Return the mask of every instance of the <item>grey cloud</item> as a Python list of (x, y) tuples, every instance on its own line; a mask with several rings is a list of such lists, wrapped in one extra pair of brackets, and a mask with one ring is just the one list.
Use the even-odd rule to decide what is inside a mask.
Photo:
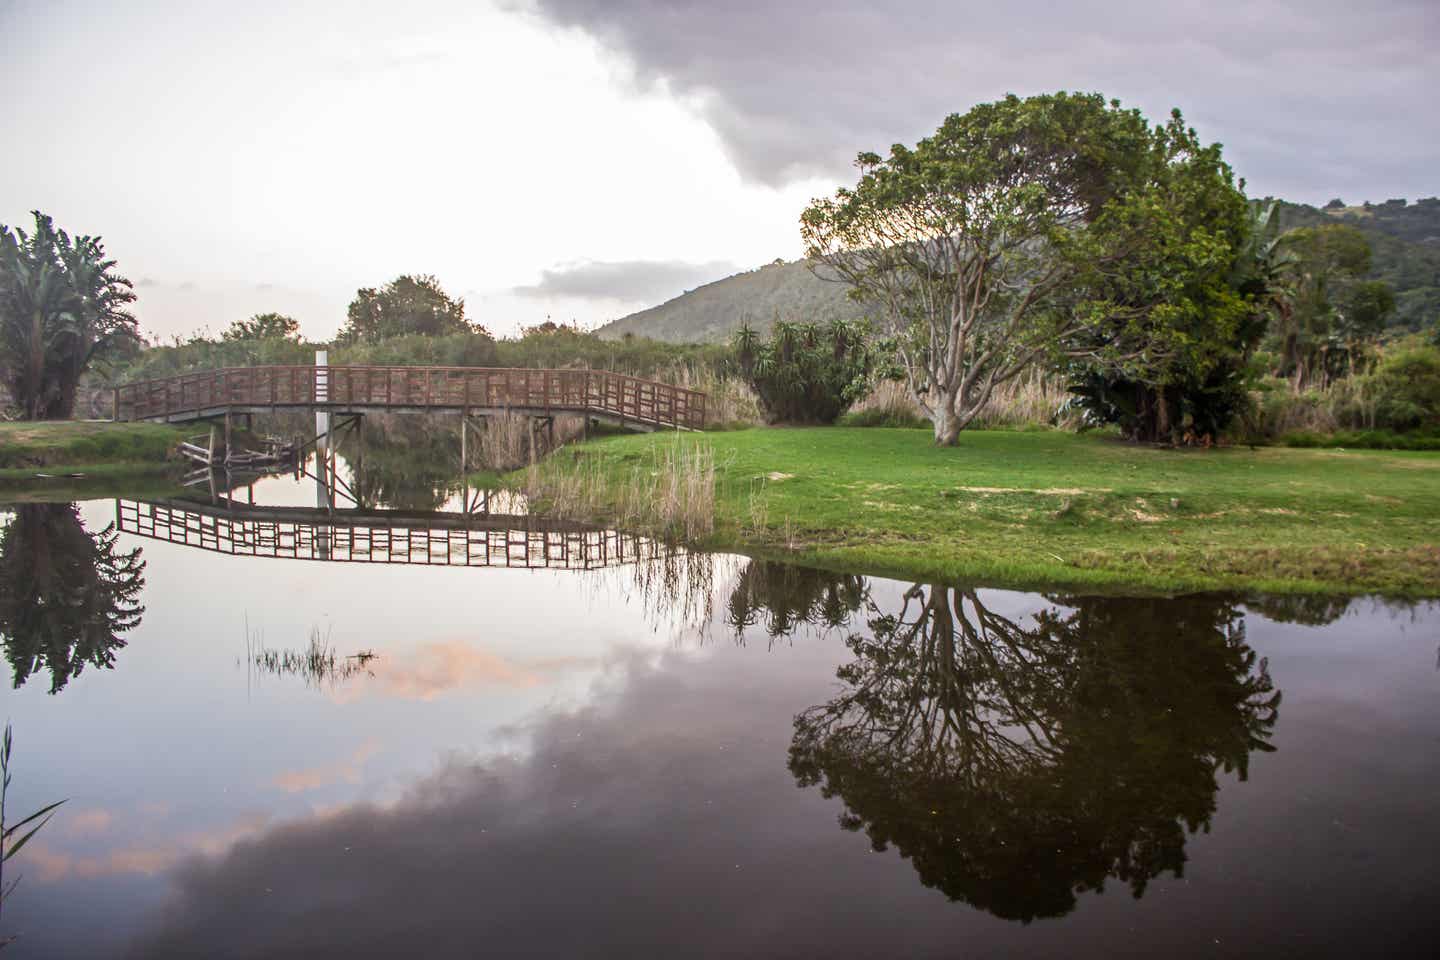
[(1440, 116), (1427, 101), (1440, 76), (1440, 54), (1432, 40), (1440, 27), (1440, 6), (1424, 0), (1355, 4), (1329, 0), (1227, 0), (1206, 4), (1118, 2), (911, 3), (881, 6), (852, 0), (776, 4), (755, 0), (718, 4), (679, 0), (535, 0), (541, 13), (557, 24), (583, 29), (630, 58), (641, 82), (663, 80), (678, 92), (696, 97), (744, 176), (775, 185), (805, 175), (845, 176), (856, 152), (914, 140), (933, 130), (945, 115), (1011, 92), (1025, 94), (1062, 89), (1098, 90), (1161, 119), (1177, 105), (1205, 137), (1227, 143), (1227, 157), (1256, 192), (1322, 202), (1332, 194), (1374, 198), (1433, 194)]
[(589, 261), (543, 270), (540, 283), (515, 288), (515, 292), (523, 296), (605, 300), (612, 300), (630, 303), (656, 303), (678, 296), (686, 290), (734, 274), (738, 268), (729, 262), (690, 263), (681, 261), (626, 261), (612, 262)]

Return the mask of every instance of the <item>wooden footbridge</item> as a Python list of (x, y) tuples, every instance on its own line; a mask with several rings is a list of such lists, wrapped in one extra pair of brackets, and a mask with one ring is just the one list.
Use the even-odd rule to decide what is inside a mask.
[(174, 499), (154, 501), (115, 500), (116, 526), (123, 533), (233, 556), (373, 564), (589, 570), (640, 563), (676, 555), (678, 549), (642, 536), (519, 515), (373, 510), (327, 510), (322, 508), (253, 506), (232, 501), (209, 503)]
[(599, 370), (408, 366), (322, 366), (297, 365), (226, 368), (126, 384), (114, 389), (112, 417), (118, 421), (185, 422), (228, 418), (233, 414), (306, 411), (344, 415), (451, 412), (467, 417), (512, 413), (553, 420), (556, 414), (573, 414), (634, 429), (700, 430), (705, 426), (706, 394), (665, 383)]

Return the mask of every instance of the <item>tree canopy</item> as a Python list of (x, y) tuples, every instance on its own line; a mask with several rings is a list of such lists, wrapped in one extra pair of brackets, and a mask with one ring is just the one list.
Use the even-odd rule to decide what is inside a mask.
[(79, 380), (93, 362), (139, 347), (136, 321), (126, 307), (136, 299), (129, 281), (115, 272), (116, 262), (107, 258), (101, 237), (71, 236), (55, 227), (51, 218), (35, 210), (33, 233), (0, 224), (0, 375), (23, 419), (63, 419), (73, 414)]
[(1086, 357), (1116, 368), (1182, 357), (1195, 343), (1189, 329), (1215, 296), (1214, 284), (1195, 281), (1226, 270), (1244, 204), (1214, 146), (1204, 148), (1176, 112), (1169, 124), (1151, 129), (1141, 114), (1095, 94), (1060, 93), (1023, 99), (1013, 96), (947, 118), (936, 133), (911, 148), (896, 144), (886, 158), (863, 152), (859, 184), (811, 204), (801, 218), (802, 237), (820, 272), (850, 284), (852, 295), (874, 306), (895, 343), (912, 396), (934, 424), (936, 443), (953, 444), (998, 386), (1043, 358)]
[(299, 322), (288, 315), (272, 312), (254, 314), (250, 319), (234, 321), (221, 337), (226, 341), (281, 339), (300, 341)]
[(345, 343), (360, 341), (370, 343), (415, 334), (434, 336), (462, 333), (484, 333), (483, 328), (466, 319), (463, 299), (453, 299), (443, 290), (435, 277), (428, 275), (403, 275), (380, 288), (361, 288), (348, 308), (346, 323), (339, 333), (338, 342)]

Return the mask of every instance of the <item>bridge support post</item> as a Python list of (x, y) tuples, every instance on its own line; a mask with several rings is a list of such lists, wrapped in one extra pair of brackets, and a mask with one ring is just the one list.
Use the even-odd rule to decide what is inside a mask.
[(315, 369), (313, 385), (313, 400), (319, 408), (315, 414), (315, 424), (317, 439), (317, 454), (331, 446), (329, 438), (331, 419), (329, 411), (324, 406), (328, 401), (328, 389), (329, 383), (327, 365), (328, 352), (324, 350), (317, 350), (315, 356)]
[(232, 459), (232, 452), (233, 448), (232, 437), (232, 413), (227, 409), (224, 415), (223, 425), (224, 427), (224, 439), (225, 461), (227, 468)]

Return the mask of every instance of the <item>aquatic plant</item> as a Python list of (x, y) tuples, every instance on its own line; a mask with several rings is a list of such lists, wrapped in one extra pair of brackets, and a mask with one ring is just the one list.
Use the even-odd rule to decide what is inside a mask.
[[(52, 818), (56, 809), (67, 801), (61, 800), (48, 805), (13, 824), (6, 823), (5, 802), (12, 779), (11, 758), (13, 740), (11, 724), (7, 721), (0, 745), (0, 908), (19, 883), (18, 876), (7, 885), (4, 880), (3, 867)], [(36, 824), (17, 839), (14, 839), (19, 832), (32, 823)], [(0, 948), (15, 938), (6, 938), (0, 935)]]

